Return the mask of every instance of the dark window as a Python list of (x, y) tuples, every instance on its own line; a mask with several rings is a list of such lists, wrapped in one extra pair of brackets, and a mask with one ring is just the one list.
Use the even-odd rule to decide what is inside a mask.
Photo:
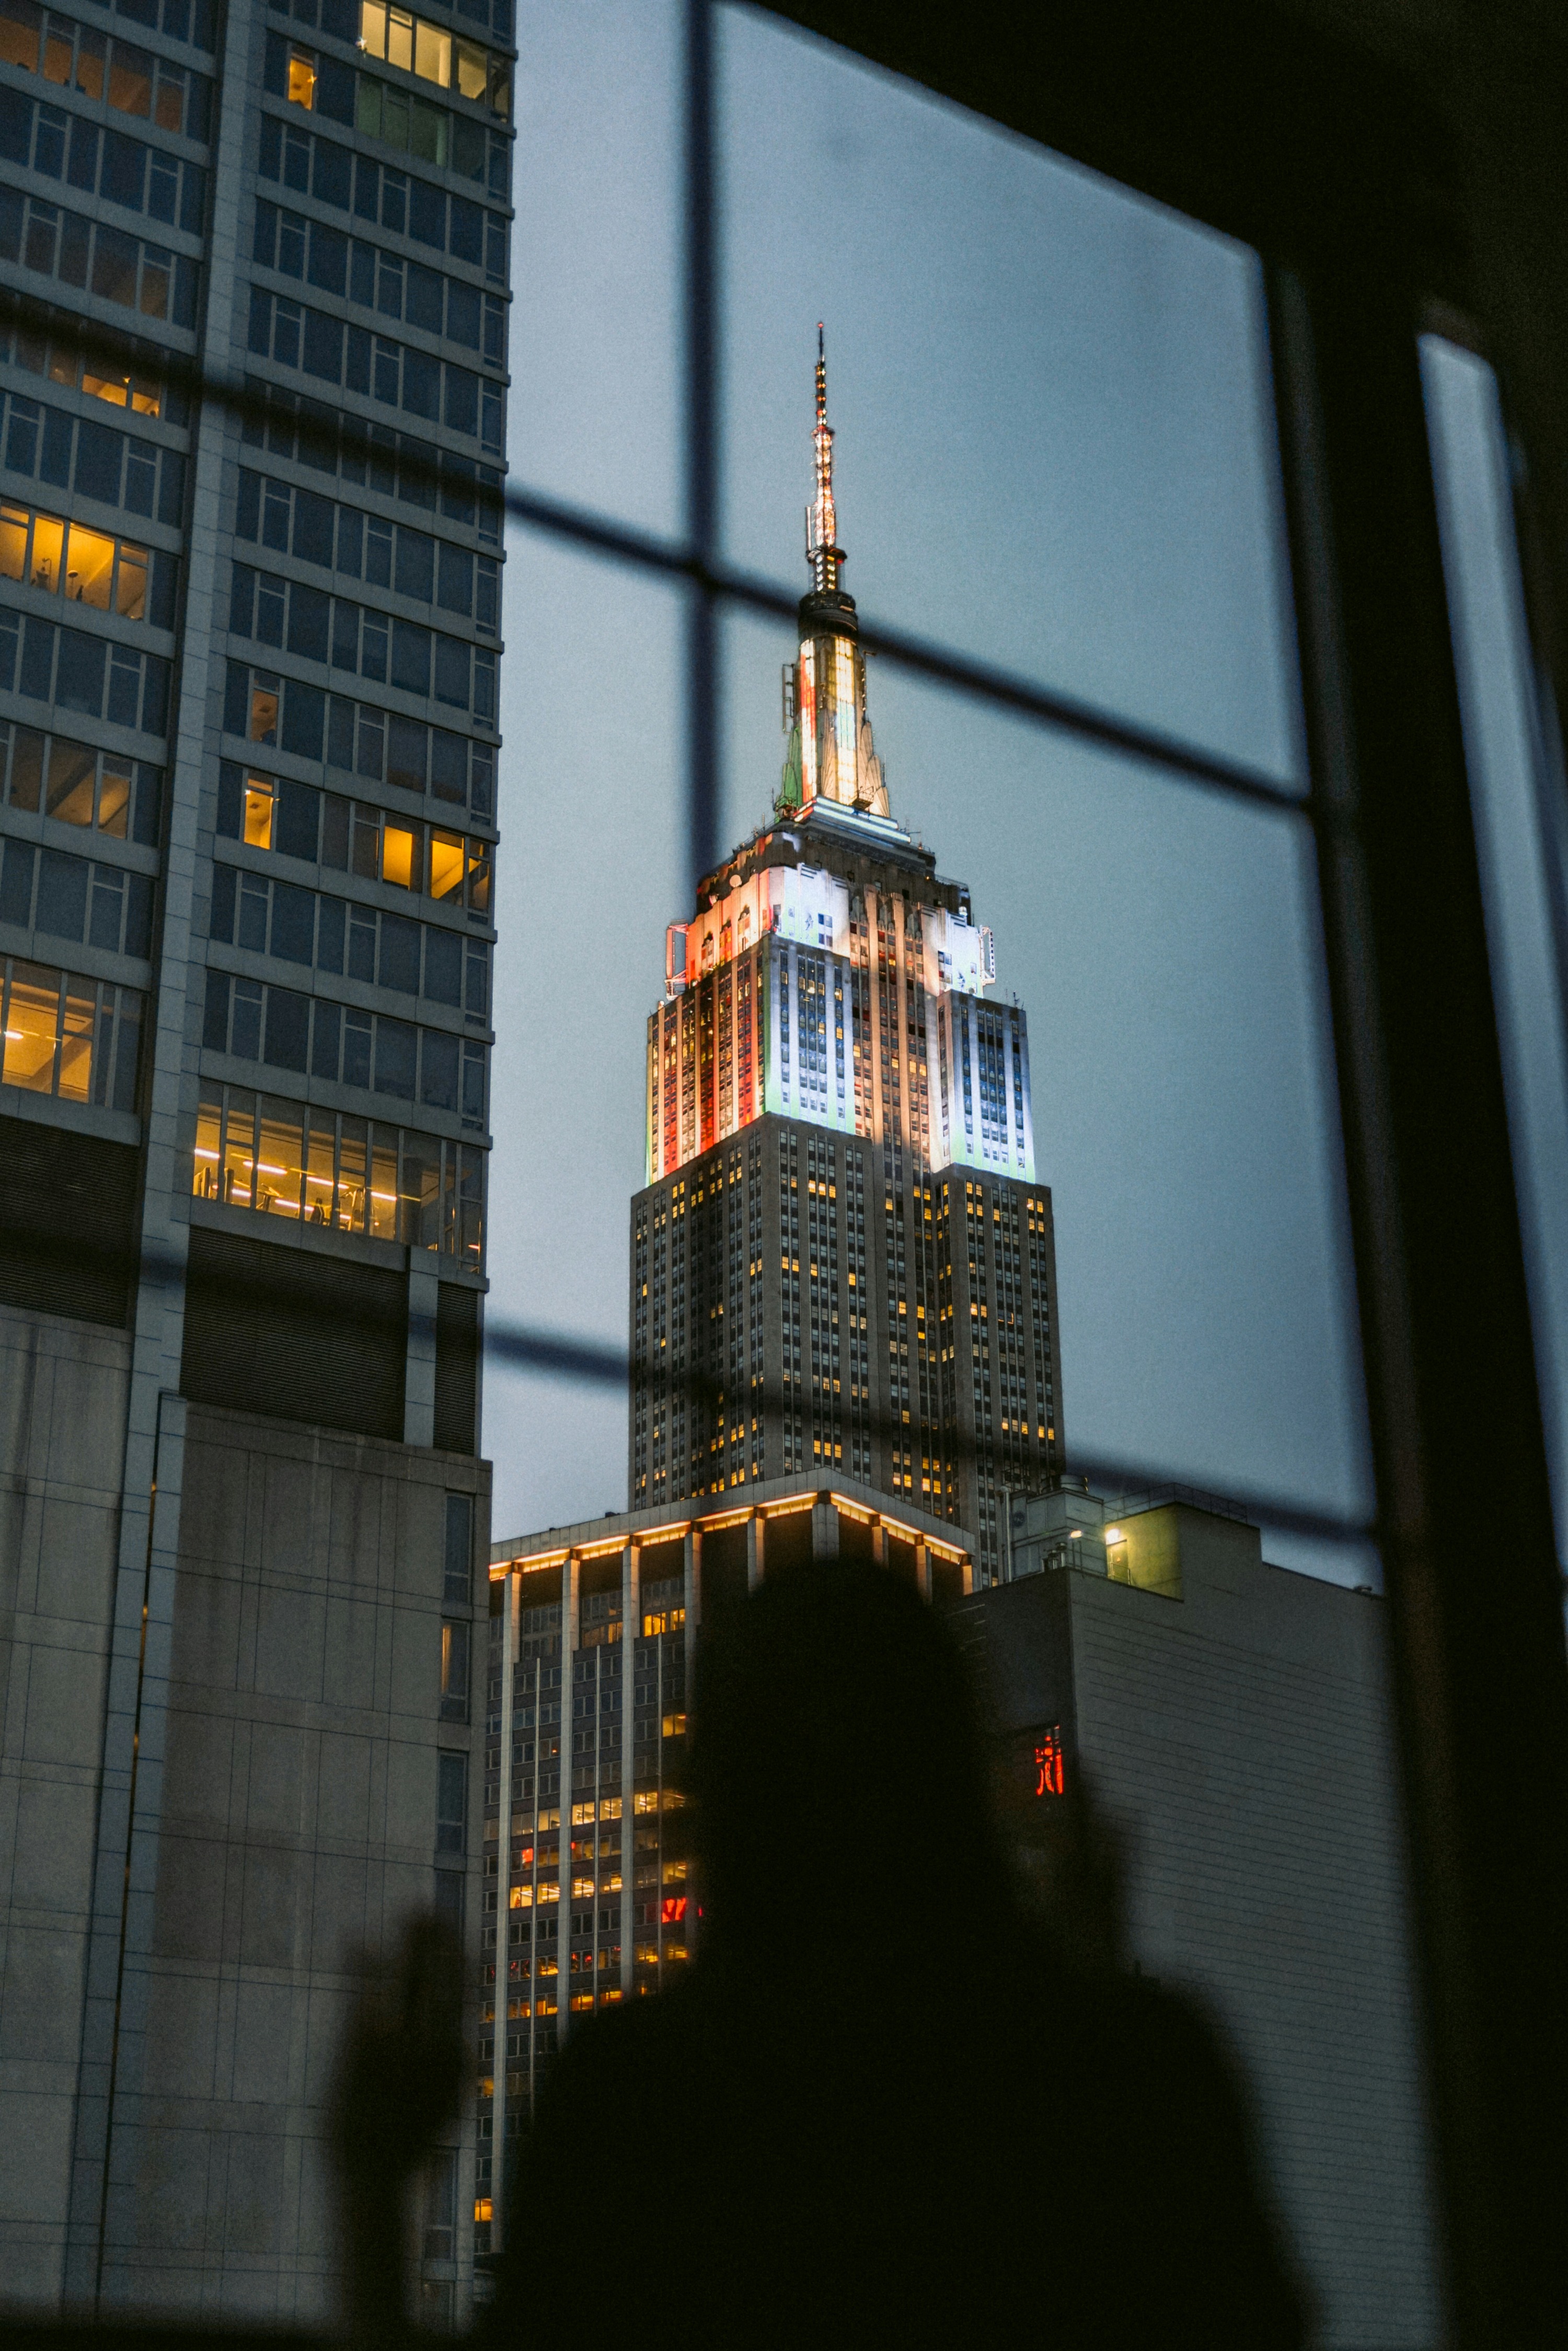
[(411, 1102), (414, 1097), (414, 1077), (417, 1032), (412, 1024), (382, 1016), (376, 1023), (375, 1087), (377, 1091)]
[(462, 1855), (466, 1848), (467, 1771), (468, 1758), (462, 1753), (441, 1750), (438, 1756), (436, 1852), (443, 1855)]
[(468, 1494), (448, 1493), (445, 1498), (444, 1596), (448, 1603), (470, 1604), (472, 1598), (473, 1498)]
[(314, 893), (280, 881), (273, 884), (272, 904), (271, 952), (275, 956), (307, 966), (312, 964), (315, 904)]
[(380, 984), (415, 996), (419, 989), (420, 946), (420, 925), (411, 919), (389, 914), (382, 914), (380, 927)]
[(267, 990), (265, 1061), (268, 1065), (304, 1074), (308, 1066), (309, 998), (294, 991), (274, 987)]

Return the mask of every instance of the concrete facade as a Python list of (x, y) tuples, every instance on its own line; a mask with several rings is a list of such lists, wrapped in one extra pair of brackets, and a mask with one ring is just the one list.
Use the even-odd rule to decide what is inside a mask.
[[(1318, 2305), (1323, 2341), (1367, 2351), (1410, 2351), (1441, 2338), (1400, 1820), (1380, 1599), (1267, 1565), (1255, 1526), (1184, 1500), (1145, 1495), (1119, 1504), (1065, 1493), (1015, 1503), (1014, 1583), (966, 1605), (973, 1633), (982, 1633), (998, 1729), (1024, 1742), (1061, 1723), (1068, 1773), (1079, 1771), (1121, 1848), (1130, 1953), (1148, 1974), (1196, 1992), (1221, 2020), (1253, 2087), (1266, 2161)], [(1076, 1528), (1088, 1557), (1022, 1573)]]
[(107, 1683), (131, 1345), (128, 1333), (0, 1308), (0, 2268), (7, 2300), (48, 2307), (62, 2291), (94, 1866), (101, 1729)]

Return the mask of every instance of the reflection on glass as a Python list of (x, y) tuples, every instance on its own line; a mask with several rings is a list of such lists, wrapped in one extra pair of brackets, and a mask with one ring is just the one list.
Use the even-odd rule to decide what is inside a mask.
[(61, 1033), (58, 1092), (63, 1098), (86, 1102), (91, 1099), (91, 1071), (96, 1005), (95, 993), (74, 994), (68, 979), (64, 1020)]
[(257, 684), (252, 688), (249, 730), (249, 737), (252, 741), (271, 744), (276, 744), (278, 717), (278, 692)]
[(488, 58), (485, 49), (471, 41), (459, 37), (455, 44), (456, 72), (455, 86), (464, 97), (476, 101), (484, 100), (486, 92)]
[(57, 18), (51, 23), (44, 46), (42, 70), (44, 78), (63, 88), (68, 87), (71, 78), (71, 41), (68, 29)]
[(14, 965), (6, 1008), (3, 1081), (26, 1090), (48, 1093), (53, 1090), (60, 988), (58, 973), (20, 962)]

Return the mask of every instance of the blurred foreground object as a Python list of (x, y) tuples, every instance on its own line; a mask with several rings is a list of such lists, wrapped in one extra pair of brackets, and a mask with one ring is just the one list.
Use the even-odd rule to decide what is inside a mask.
[(437, 2135), (458, 2113), (465, 2064), (462, 1948), (443, 1922), (426, 1916), (411, 1921), (391, 1962), (366, 1970), (364, 1990), (349, 2022), (332, 2102), (331, 2143), (339, 2172), (348, 2315), (355, 2337), (369, 2342), (392, 2340), (408, 2326), (407, 2295), (412, 2269), (406, 2207), (413, 2177), (430, 2156)]

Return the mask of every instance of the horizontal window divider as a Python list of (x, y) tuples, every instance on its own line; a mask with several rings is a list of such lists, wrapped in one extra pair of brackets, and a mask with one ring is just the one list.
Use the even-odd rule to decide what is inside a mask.
[(95, 831), (89, 831), (38, 813), (0, 804), (0, 840), (17, 839), (33, 845), (56, 847), (155, 881), (163, 868), (160, 852)]
[[(857, 632), (863, 650), (883, 655), (896, 666), (1021, 716), (1284, 815), (1308, 820), (1314, 814), (1305, 789), (1296, 790), (1287, 782), (1093, 706), (1013, 673), (998, 670), (953, 649), (862, 617)], [(709, 561), (691, 547), (619, 523), (614, 518), (508, 486), (501, 493), (508, 516), (525, 527), (626, 565), (706, 591), (717, 602), (797, 624), (799, 595), (763, 578)]]
[(188, 426), (107, 402), (78, 386), (65, 384), (34, 375), (0, 351), (0, 394), (29, 399), (43, 408), (55, 407), (78, 420), (109, 423), (112, 429), (152, 441), (162, 450), (188, 459), (193, 437)]
[(199, 1074), (208, 1083), (220, 1082), (254, 1094), (272, 1094), (333, 1114), (371, 1120), (378, 1125), (434, 1135), (438, 1140), (488, 1154), (494, 1146), (490, 1130), (465, 1126), (456, 1115), (435, 1107), (323, 1078), (311, 1077), (203, 1048), (199, 1057)]
[[(500, 390), (510, 389), (510, 374), (487, 363), (478, 350), (444, 334), (439, 334), (405, 319), (390, 317), (347, 296), (337, 294), (308, 278), (292, 277), (262, 264), (250, 264), (250, 282), (284, 299), (299, 303), (331, 304), (348, 324), (389, 340), (393, 338), (432, 360), (448, 360), (480, 373), (488, 385)], [(252, 355), (260, 363), (272, 365), (260, 353)], [(382, 413), (409, 413), (403, 410)]]
[(108, 1140), (139, 1146), (142, 1139), (141, 1122), (134, 1113), (37, 1093), (18, 1086), (0, 1083), (0, 1113), (31, 1123), (59, 1127)]
[[(347, 1005), (371, 1012), (382, 1012), (480, 1045), (494, 1046), (495, 1031), (489, 1025), (474, 1022), (461, 1011), (427, 996), (414, 997), (394, 987), (308, 966), (274, 954), (240, 947), (214, 937), (205, 943), (204, 958), (208, 967), (290, 988), (319, 1000)], [(132, 958), (99, 954), (94, 976), (127, 979), (127, 972), (107, 967), (127, 965)], [(89, 952), (67, 942), (73, 956)], [(56, 939), (51, 951), (57, 954), (62, 943)]]
[(58, 963), (62, 956), (68, 956), (72, 970), (81, 976), (147, 992), (151, 985), (152, 965), (148, 960), (93, 946), (86, 942), (37, 928), (26, 928), (0, 920), (0, 954), (44, 964)]
[[(37, 589), (23, 581), (3, 579), (4, 606), (18, 613), (41, 618), (76, 629), (84, 628), (82, 632), (140, 653), (152, 653), (169, 662), (173, 657), (176, 632), (150, 622), (99, 611), (97, 608), (47, 590)], [(126, 631), (136, 631), (134, 639), (127, 638)]]
[[(178, 162), (190, 162), (204, 170), (212, 169), (212, 146), (184, 131), (176, 131), (141, 116), (130, 115), (68, 83), (40, 82), (37, 73), (0, 58), (0, 84), (99, 128), (113, 131), (143, 145), (154, 146)], [(57, 186), (65, 184), (45, 173), (36, 175)], [(146, 46), (140, 26), (138, 46)], [(88, 194), (86, 189), (77, 189), (77, 194)]]
[[(373, 911), (406, 916), (478, 945), (494, 945), (497, 936), (494, 925), (440, 901), (315, 861), (293, 858), (287, 862), (292, 870), (279, 873), (275, 861), (287, 852), (262, 850), (219, 834), (213, 840), (213, 862), (262, 877), (284, 879)], [(3, 820), (10, 813), (0, 810), (0, 832), (11, 829)], [(301, 873), (314, 878), (306, 883), (297, 880)], [(41, 837), (29, 831), (28, 840)]]

